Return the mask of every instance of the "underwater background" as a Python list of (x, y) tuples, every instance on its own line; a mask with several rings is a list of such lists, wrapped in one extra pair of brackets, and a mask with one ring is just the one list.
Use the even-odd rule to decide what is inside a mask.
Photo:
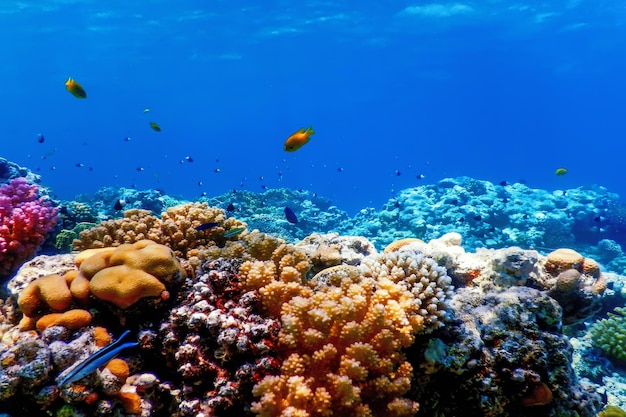
[(610, 417), (626, 416), (626, 187), (623, 177), (626, 7), (617, 2), (576, 0), (544, 2), (312, 1), (99, 1), (58, 0), (47, 2), (0, 1), (0, 74), (5, 79), (0, 98), (0, 417), (29, 416), (161, 417), (261, 416)]
[[(3, 64), (0, 74), (7, 82), (2, 90), (0, 135), (4, 157), (42, 172), (44, 181), (62, 199), (108, 186), (155, 188), (191, 199), (205, 192), (211, 196), (232, 189), (262, 190), (261, 186), (307, 189), (327, 197), (350, 214), (366, 206), (377, 207), (401, 189), (444, 178), (464, 175), (496, 182), (525, 180), (530, 186), (552, 190), (598, 183), (623, 196), (622, 159), (625, 150), (623, 106), (625, 61), (621, 53), (626, 43), (626, 11), (621, 4), (607, 1), (497, 2), (417, 2), (405, 1), (313, 2), (178, 1), (106, 2), (87, 1), (15, 2), (7, 0), (0, 5), (1, 33), (8, 40), (0, 49)], [(316, 132), (309, 144), (295, 153), (285, 153), (281, 146), (291, 133), (310, 124)], [(80, 101), (65, 91), (64, 82), (70, 76), (84, 86), (89, 98)], [(565, 177), (553, 175), (560, 166), (570, 171)], [(159, 123), (162, 133), (151, 131), (149, 121)], [(38, 133), (46, 136), (43, 145), (37, 142)], [(179, 163), (190, 155), (194, 163)]]

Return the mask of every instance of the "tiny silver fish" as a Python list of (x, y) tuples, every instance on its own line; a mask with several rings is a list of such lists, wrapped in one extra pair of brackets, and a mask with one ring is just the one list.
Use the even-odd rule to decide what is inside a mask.
[(127, 329), (116, 341), (107, 346), (100, 349), (75, 366), (61, 378), (57, 378), (58, 385), (62, 387), (79, 380), (87, 376), (99, 368), (105, 365), (120, 353), (123, 349), (134, 347), (139, 344), (136, 342), (130, 342), (122, 344), (122, 340), (130, 333)]

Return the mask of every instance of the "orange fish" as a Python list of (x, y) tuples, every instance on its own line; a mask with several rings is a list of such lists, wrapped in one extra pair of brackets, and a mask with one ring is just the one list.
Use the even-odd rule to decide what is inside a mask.
[(301, 148), (305, 144), (309, 142), (311, 136), (315, 133), (311, 126), (306, 129), (302, 128), (297, 131), (288, 138), (287, 139), (284, 145), (284, 150), (288, 152), (294, 152)]
[(71, 93), (74, 96), (78, 98), (86, 98), (87, 96), (85, 91), (80, 84), (76, 82), (73, 78), (69, 77), (66, 83), (65, 83), (67, 91)]

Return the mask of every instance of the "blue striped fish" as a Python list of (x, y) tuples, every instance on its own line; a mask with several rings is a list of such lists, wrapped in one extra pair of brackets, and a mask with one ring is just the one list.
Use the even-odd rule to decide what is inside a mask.
[(89, 375), (99, 368), (105, 365), (119, 354), (122, 350), (137, 346), (138, 342), (130, 342), (122, 344), (122, 340), (130, 333), (127, 329), (116, 341), (100, 349), (75, 366), (61, 378), (57, 378), (58, 385), (62, 387), (79, 380)]

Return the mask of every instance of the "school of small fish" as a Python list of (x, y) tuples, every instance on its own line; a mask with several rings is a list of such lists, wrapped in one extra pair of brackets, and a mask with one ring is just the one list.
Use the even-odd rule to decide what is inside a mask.
[[(296, 152), (309, 142), (311, 138), (315, 133), (312, 126), (300, 128), (285, 140), (283, 148), (285, 152)], [(69, 77), (65, 83), (66, 90), (75, 97), (81, 99), (87, 99), (87, 94), (82, 85), (77, 82), (74, 78)], [(294, 211), (290, 207), (285, 207), (285, 217), (288, 222), (294, 224), (298, 224), (298, 219)], [(162, 132), (162, 128), (157, 122), (149, 121), (148, 125), (154, 132)], [(124, 207), (126, 203), (122, 198), (115, 203), (113, 209), (120, 212)], [(569, 171), (564, 167), (560, 167), (554, 172), (556, 176), (565, 176)], [(179, 160), (180, 164), (188, 163), (192, 163), (194, 160), (192, 156), (187, 156)], [(37, 140), (41, 145), (45, 140), (43, 133), (37, 133)], [(420, 173), (415, 176), (415, 179), (420, 180), (425, 178), (424, 173)], [(215, 226), (201, 225), (199, 231), (206, 230)], [(143, 114), (151, 114), (151, 109), (146, 106), (143, 110)], [(146, 171), (144, 167), (138, 166), (135, 171), (140, 172)], [(402, 171), (396, 169), (394, 175), (398, 177), (402, 175)], [(85, 166), (83, 163), (79, 162), (74, 165), (80, 169)], [(344, 168), (340, 166), (335, 169), (340, 173), (344, 172)], [(267, 184), (261, 183), (260, 187), (264, 190), (268, 189)], [(220, 173), (221, 169), (217, 167), (213, 169), (213, 173)], [(282, 180), (283, 176), (282, 172), (278, 172), (278, 181)], [(124, 142), (131, 142), (131, 137), (125, 137)], [(503, 186), (508, 185), (508, 181), (503, 181), (499, 184)], [(198, 184), (201, 188), (203, 182), (198, 180)], [(234, 206), (231, 204), (228, 209), (234, 210)], [(205, 196), (207, 192), (202, 192), (200, 196)], [(88, 167), (89, 171), (93, 171), (93, 167)], [(261, 176), (259, 178), (262, 182), (265, 178)], [(243, 180), (239, 186), (244, 187)], [(49, 169), (54, 170), (57, 168), (53, 166)], [(41, 158), (46, 160), (46, 155)], [(220, 161), (216, 158), (216, 163)]]

